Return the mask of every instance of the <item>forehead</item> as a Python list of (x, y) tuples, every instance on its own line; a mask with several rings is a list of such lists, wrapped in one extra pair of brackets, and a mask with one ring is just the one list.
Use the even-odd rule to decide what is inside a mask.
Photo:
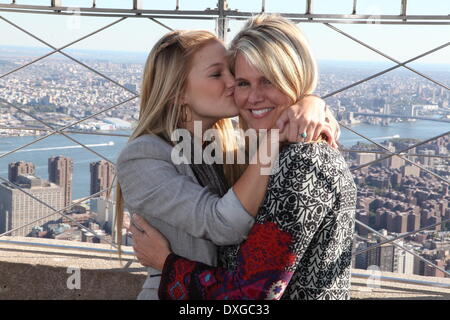
[(244, 78), (248, 80), (253, 79), (257, 79), (265, 76), (258, 69), (248, 62), (247, 58), (241, 53), (236, 54), (235, 67), (235, 77), (238, 78)]
[(211, 65), (217, 63), (223, 63), (225, 59), (226, 55), (226, 50), (224, 46), (218, 41), (212, 41), (204, 46), (198, 51), (194, 54), (193, 61), (193, 68), (206, 68)]

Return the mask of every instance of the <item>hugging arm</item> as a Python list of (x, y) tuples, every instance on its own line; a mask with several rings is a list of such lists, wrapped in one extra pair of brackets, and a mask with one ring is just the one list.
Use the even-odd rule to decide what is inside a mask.
[[(249, 165), (246, 171), (230, 190), (221, 198), (202, 187), (189, 177), (179, 173), (171, 161), (169, 147), (166, 143), (155, 137), (151, 141), (139, 137), (128, 144), (121, 154), (117, 163), (119, 180), (125, 202), (132, 213), (137, 213), (147, 218), (159, 219), (172, 226), (183, 230), (194, 237), (208, 239), (218, 245), (238, 244), (244, 240), (254, 221), (253, 217), (258, 211), (266, 190), (268, 175), (261, 175), (261, 167), (259, 163)], [(309, 109), (321, 110), (316, 104), (307, 105)], [(304, 120), (295, 118), (289, 120), (289, 124)], [(166, 149), (166, 154), (160, 151)]]
[(247, 212), (231, 188), (223, 197), (219, 197), (197, 183), (192, 178), (180, 173), (173, 164), (170, 157), (170, 146), (158, 138), (154, 137), (139, 137), (129, 143), (122, 152), (117, 163), (119, 181), (125, 202), (131, 213), (138, 213), (145, 218), (158, 219), (170, 225), (183, 230), (194, 237), (208, 239), (219, 245), (227, 245), (242, 242), (255, 220)]
[(298, 145), (291, 148), (280, 156), (280, 171), (274, 176), (269, 185), (268, 194), (257, 221), (251, 230), (245, 242), (241, 244), (237, 258), (237, 268), (232, 272), (219, 267), (212, 267), (202, 263), (191, 261), (171, 253), (165, 261), (159, 291), (160, 299), (280, 299), (301, 259), (326, 216), (333, 213), (331, 204), (334, 198), (333, 191), (326, 187), (313, 186), (311, 176), (318, 172), (324, 186), (332, 178), (320, 174), (321, 162), (314, 154), (319, 146), (309, 145), (306, 150), (298, 151)]
[[(320, 136), (325, 136), (328, 144), (337, 150), (337, 143), (340, 130), (339, 125), (330, 109), (322, 99), (315, 95), (307, 95), (304, 98), (288, 108), (282, 113), (276, 123), (277, 127), (286, 135), (289, 142), (306, 142), (317, 141)], [(306, 139), (299, 138), (299, 133), (306, 133)]]

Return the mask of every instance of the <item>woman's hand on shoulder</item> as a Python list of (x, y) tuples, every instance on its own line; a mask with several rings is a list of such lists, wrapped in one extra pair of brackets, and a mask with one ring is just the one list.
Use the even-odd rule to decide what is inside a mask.
[[(287, 141), (292, 143), (301, 142), (309, 142), (318, 140), (321, 135), (325, 136), (328, 143), (332, 147), (337, 148), (337, 138), (336, 130), (339, 130), (339, 126), (323, 100), (319, 97), (312, 95), (308, 95), (298, 102), (284, 110), (280, 117), (277, 121), (276, 125), (280, 130), (280, 141), (284, 142)], [(306, 137), (302, 137), (302, 134), (306, 135)]]
[(143, 266), (150, 267), (158, 270), (162, 270), (166, 259), (170, 254), (171, 252), (169, 244), (166, 238), (156, 229), (149, 224), (141, 217), (137, 215), (133, 215), (130, 222), (128, 230), (131, 232), (133, 241), (133, 246), (137, 259)]

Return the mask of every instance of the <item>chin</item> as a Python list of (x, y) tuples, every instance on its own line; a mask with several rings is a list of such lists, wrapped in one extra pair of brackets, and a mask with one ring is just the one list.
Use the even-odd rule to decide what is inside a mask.
[(255, 121), (253, 118), (252, 121), (247, 121), (249, 128), (259, 131), (259, 130), (268, 129), (272, 128), (272, 127), (268, 121)]

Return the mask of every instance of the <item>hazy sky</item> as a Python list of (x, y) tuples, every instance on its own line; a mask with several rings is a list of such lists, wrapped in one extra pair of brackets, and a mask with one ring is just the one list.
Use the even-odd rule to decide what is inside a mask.
[[(369, 24), (356, 25), (342, 24), (335, 24), (335, 26), (399, 60), (405, 60), (450, 41), (450, 26), (377, 25)], [(128, 51), (149, 51), (156, 40), (168, 31), (147, 18), (130, 18), (77, 44), (72, 48), (83, 49)], [(61, 46), (112, 22), (118, 18), (99, 18), (79, 17), (79, 22), (68, 16), (60, 16), (33, 14), (11, 14), (0, 12), (2, 16), (37, 35), (55, 46)], [(299, 25), (307, 35), (317, 58), (324, 60), (341, 60), (386, 61), (386, 59), (337, 33), (324, 25), (313, 23), (301, 23)], [(427, 14), (446, 15), (450, 14), (450, 0), (408, 0), (408, 14)], [(401, 0), (358, 0), (358, 14), (399, 14)], [(0, 20), (0, 45), (45, 46)], [(351, 13), (353, 0), (314, 0), (314, 13)], [(266, 0), (266, 12), (305, 12), (305, 0)], [(216, 22), (212, 20), (201, 21), (164, 19), (160, 21), (175, 29), (206, 29), (214, 31)], [(212, 8), (216, 6), (217, 0), (180, 0), (180, 10), (202, 10), (208, 7)], [(261, 0), (228, 0), (230, 8), (242, 11), (259, 11), (261, 7)], [(450, 63), (450, 47), (422, 59), (421, 62), (434, 63)], [(174, 9), (176, 0), (157, 1), (153, 0), (144, 0), (144, 9)], [(130, 8), (132, 0), (97, 0), (97, 7), (117, 7)], [(230, 21), (230, 32), (227, 37), (229, 41), (245, 22), (240, 21)], [(88, 6), (92, 1), (63, 0), (63, 6)], [(20, 4), (49, 4), (50, 0), (16, 0)], [(10, 3), (10, 1), (0, 0), (0, 3)]]

